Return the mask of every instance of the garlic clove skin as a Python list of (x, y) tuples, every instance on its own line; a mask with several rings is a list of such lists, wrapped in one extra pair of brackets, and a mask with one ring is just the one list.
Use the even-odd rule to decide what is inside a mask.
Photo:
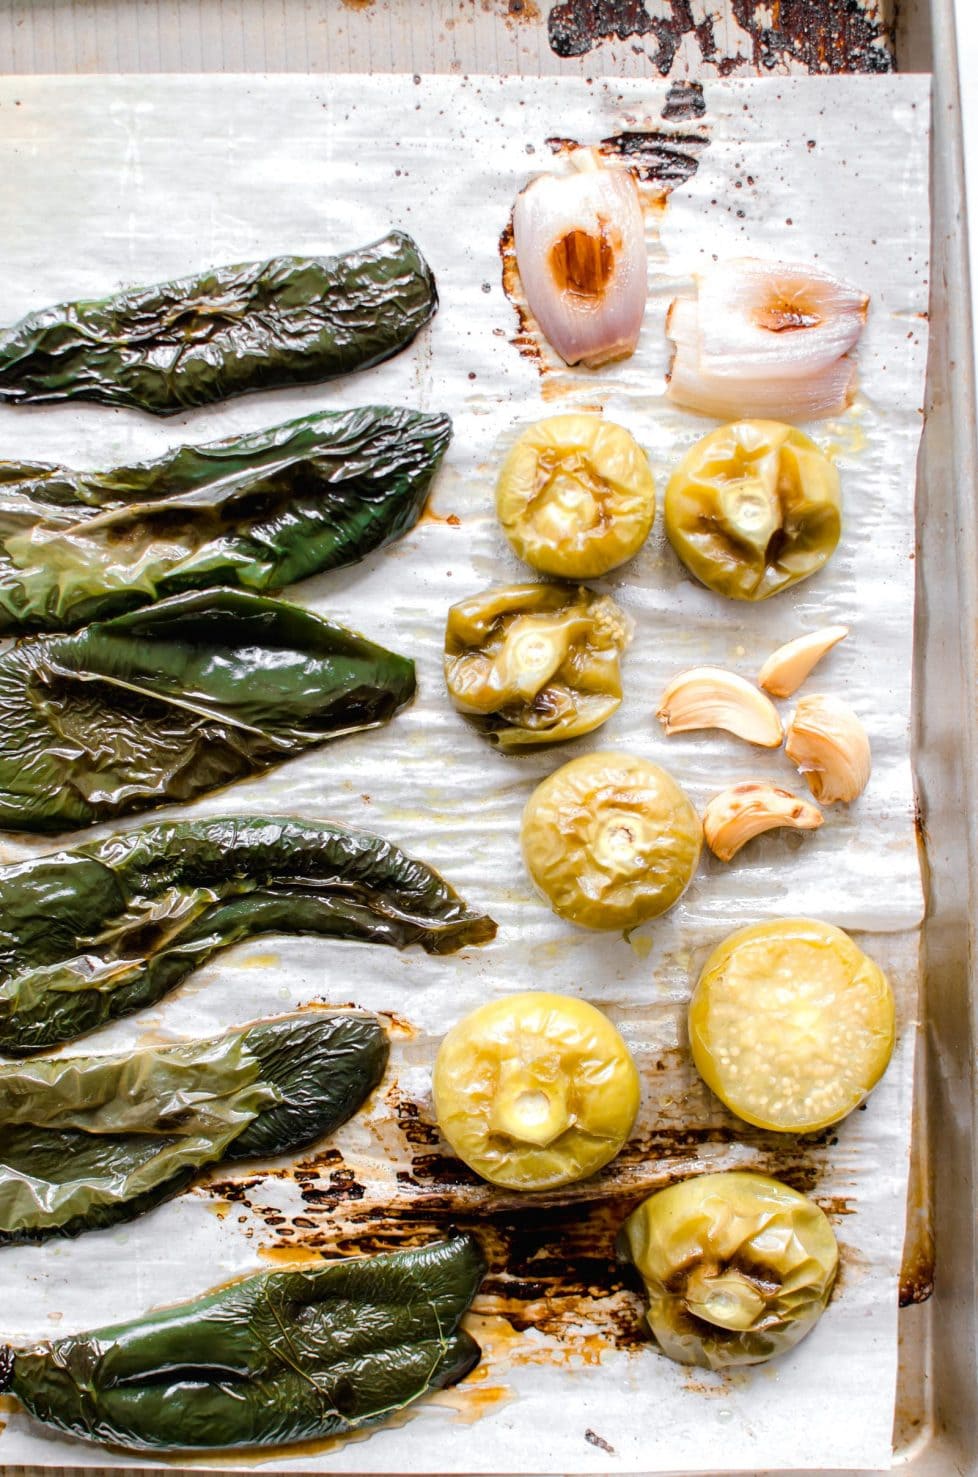
[(800, 770), (814, 798), (822, 804), (851, 803), (863, 792), (871, 775), (871, 754), (868, 736), (860, 720), (845, 703), (834, 697), (815, 693), (800, 700), (787, 729), (786, 753)]
[(628, 169), (607, 163), (595, 149), (576, 149), (568, 156), (569, 173), (540, 175), (518, 195), (513, 214), (514, 244), (520, 277), (527, 302), (546, 339), (567, 364), (595, 367), (630, 355), (635, 349), (644, 316), (647, 296), (647, 260), (644, 219), (636, 181)]
[(841, 624), (821, 628), (787, 643), (776, 650), (764, 663), (758, 677), (759, 686), (776, 698), (786, 698), (793, 695), (824, 655), (849, 634), (849, 628)]
[(746, 781), (730, 787), (713, 798), (706, 807), (702, 819), (705, 840), (713, 853), (721, 860), (727, 862), (752, 838), (773, 828), (786, 827), (797, 830), (815, 830), (823, 824), (824, 817), (818, 808), (788, 791), (764, 781)]
[(720, 728), (761, 747), (776, 748), (782, 743), (783, 731), (780, 718), (770, 699), (743, 678), (724, 669), (705, 666), (684, 672), (670, 683), (663, 694), (657, 713), (667, 735), (705, 728)]

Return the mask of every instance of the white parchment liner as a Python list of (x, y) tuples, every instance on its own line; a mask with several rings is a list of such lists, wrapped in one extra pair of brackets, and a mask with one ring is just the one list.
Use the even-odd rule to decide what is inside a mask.
[[(426, 520), (406, 539), (354, 569), (308, 582), (291, 596), (417, 658), (420, 698), (386, 730), (354, 737), (184, 809), (185, 814), (297, 812), (378, 831), (428, 859), (501, 924), (495, 945), (448, 960), (314, 940), (257, 940), (217, 959), (157, 1007), (73, 1048), (99, 1049), (205, 1033), (315, 999), (395, 1012), (411, 1024), (395, 1034), (391, 1076), (370, 1109), (331, 1143), (381, 1209), (418, 1153), (391, 1110), (398, 1098), (429, 1115), (428, 1070), (440, 1034), (462, 1014), (496, 993), (540, 986), (581, 994), (610, 1011), (638, 1054), (645, 1082), (638, 1140), (663, 1143), (662, 1162), (626, 1169), (637, 1185), (697, 1166), (807, 1164), (844, 1248), (841, 1289), (818, 1328), (790, 1357), (724, 1379), (678, 1368), (647, 1347), (621, 1349), (582, 1320), (577, 1342), (532, 1331), (507, 1339), (499, 1319), (481, 1317), (487, 1355), (475, 1383), (416, 1409), (408, 1422), (358, 1441), (269, 1456), (280, 1470), (531, 1472), (885, 1465), (889, 1461), (897, 1349), (897, 1289), (907, 1176), (918, 927), (922, 910), (910, 758), (914, 474), (926, 354), (928, 82), (918, 77), (707, 82), (704, 120), (662, 124), (666, 84), (637, 80), (294, 77), (7, 78), (0, 87), (0, 322), (53, 301), (281, 252), (327, 252), (373, 240), (395, 223), (413, 232), (436, 271), (443, 306), (413, 348), (379, 369), (326, 386), (251, 397), (165, 421), (95, 406), (0, 409), (0, 455), (100, 466), (275, 423), (317, 408), (388, 402), (449, 410), (456, 432)], [(491, 583), (526, 578), (492, 518), (492, 480), (503, 452), (523, 424), (568, 406), (604, 407), (647, 447), (661, 488), (683, 450), (713, 425), (664, 402), (664, 313), (674, 291), (711, 258), (745, 253), (821, 264), (872, 293), (855, 405), (841, 418), (809, 428), (836, 455), (844, 488), (844, 541), (823, 574), (759, 607), (727, 602), (692, 583), (672, 556), (659, 519), (644, 551), (602, 583), (636, 619), (623, 707), (602, 731), (562, 750), (518, 759), (497, 755), (449, 708), (440, 674), (446, 606)], [(628, 749), (666, 764), (700, 806), (725, 783), (760, 775), (800, 785), (787, 759), (712, 733), (665, 740), (652, 714), (666, 680), (688, 664), (720, 662), (752, 677), (776, 644), (829, 621), (853, 627), (806, 688), (844, 695), (873, 739), (874, 777), (856, 806), (832, 810), (817, 835), (761, 837), (730, 867), (707, 858), (680, 907), (630, 940), (585, 934), (558, 922), (532, 894), (519, 858), (518, 817), (533, 784), (566, 758), (599, 747)], [(889, 971), (900, 1000), (901, 1034), (894, 1062), (870, 1102), (809, 1154), (740, 1130), (697, 1083), (684, 1053), (684, 1007), (699, 964), (732, 926), (786, 914), (813, 914), (849, 928)], [(634, 358), (598, 372), (541, 372), (512, 345), (517, 318), (501, 287), (498, 240), (517, 189), (549, 160), (549, 135), (591, 142), (636, 127), (704, 134), (698, 170), (650, 220), (650, 308)], [(291, 1174), (263, 1179), (257, 1166), (240, 1205), (204, 1186), (124, 1228), (1, 1254), (4, 1339), (43, 1337), (135, 1315), (265, 1264), (275, 1244), (303, 1242), (294, 1212), (329, 1234), (329, 1213), (305, 1206)], [(54, 1436), (13, 1411), (0, 1438), (0, 1463), (140, 1465), (127, 1457)], [(5, 837), (6, 860), (49, 850)]]

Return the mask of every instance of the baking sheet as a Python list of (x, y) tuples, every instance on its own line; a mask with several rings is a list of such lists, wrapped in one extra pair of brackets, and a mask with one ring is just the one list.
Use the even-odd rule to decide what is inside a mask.
[[(276, 252), (339, 250), (400, 224), (415, 234), (438, 276), (443, 305), (429, 333), (397, 361), (335, 385), (253, 397), (160, 423), (100, 407), (0, 409), (1, 453), (94, 466), (274, 423), (315, 407), (389, 401), (451, 410), (457, 431), (425, 522), (398, 546), (291, 593), (418, 659), (420, 700), (385, 731), (355, 737), (193, 806), (193, 813), (297, 811), (380, 831), (426, 857), (501, 923), (493, 946), (448, 960), (291, 938), (244, 945), (208, 966), (158, 1008), (89, 1039), (83, 1050), (203, 1033), (314, 999), (395, 1012), (392, 1073), (369, 1112), (301, 1164), (224, 1175), (130, 1226), (67, 1243), (4, 1251), (5, 1336), (19, 1340), (127, 1316), (309, 1248), (329, 1253), (427, 1235), (468, 1215), (480, 1219), (496, 1265), (475, 1317), (488, 1353), (474, 1379), (366, 1440), (271, 1456), (277, 1469), (588, 1471), (887, 1465), (896, 1363), (896, 1299), (908, 1154), (917, 926), (922, 912), (909, 755), (914, 469), (926, 351), (927, 81), (919, 77), (707, 83), (702, 121), (664, 124), (665, 85), (620, 80), (221, 78), (9, 80), (0, 85), (0, 319), (64, 297)], [(491, 516), (493, 471), (521, 425), (568, 406), (602, 407), (647, 446), (659, 481), (710, 423), (664, 405), (664, 309), (704, 259), (746, 253), (817, 262), (864, 285), (873, 295), (854, 407), (814, 432), (837, 455), (845, 497), (844, 543), (821, 575), (758, 609), (721, 602), (683, 576), (658, 524), (642, 554), (603, 583), (637, 620), (622, 709), (600, 733), (555, 753), (513, 759), (495, 753), (449, 709), (440, 676), (440, 644), (446, 605), (493, 582), (524, 577)], [(518, 858), (518, 815), (535, 781), (574, 754), (599, 747), (632, 749), (667, 765), (700, 805), (727, 782), (760, 774), (792, 782), (788, 761), (716, 735), (663, 739), (652, 713), (666, 680), (685, 665), (715, 660), (752, 676), (773, 646), (814, 625), (841, 620), (853, 629), (809, 686), (846, 695), (873, 737), (874, 776), (862, 799), (812, 837), (764, 836), (729, 869), (708, 860), (678, 909), (624, 941), (581, 934), (554, 920), (531, 894)], [(814, 1143), (782, 1140), (737, 1126), (697, 1084), (684, 1056), (683, 1009), (699, 963), (732, 926), (785, 913), (811, 913), (850, 928), (891, 973), (902, 1007), (899, 1051), (866, 1110)], [(546, 1220), (454, 1174), (431, 1127), (427, 1069), (444, 1028), (493, 993), (535, 986), (577, 992), (610, 1010), (643, 1064), (644, 1104), (633, 1144), (599, 1182), (574, 1191), (572, 1212)], [(755, 1164), (808, 1188), (834, 1217), (844, 1256), (839, 1294), (814, 1334), (787, 1359), (731, 1378), (681, 1370), (641, 1340), (638, 1299), (613, 1274), (612, 1227), (640, 1196), (678, 1171)], [(498, 245), (516, 189), (549, 159), (547, 137), (599, 138), (648, 127), (702, 136), (696, 172), (649, 215), (651, 299), (638, 353), (597, 373), (567, 372), (534, 357), (502, 287)], [(47, 1434), (13, 1412), (0, 1438), (0, 1462), (139, 1464)], [(579, 1280), (570, 1286), (544, 1253), (563, 1245)], [(46, 850), (10, 841), (6, 857)]]

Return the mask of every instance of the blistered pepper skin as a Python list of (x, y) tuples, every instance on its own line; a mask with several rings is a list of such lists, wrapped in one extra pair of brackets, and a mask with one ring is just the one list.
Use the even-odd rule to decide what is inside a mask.
[(597, 752), (574, 759), (543, 781), (534, 791), (524, 811), (521, 834), (525, 862), (533, 880), (558, 915), (581, 926), (601, 930), (627, 930), (665, 912), (679, 900), (697, 868), (702, 842), (701, 823), (688, 797), (666, 771), (644, 759), (623, 753)]
[(722, 1172), (685, 1179), (649, 1197), (624, 1223), (621, 1247), (642, 1275), (648, 1299), (647, 1322), (662, 1352), (677, 1362), (717, 1369), (763, 1362), (790, 1349), (811, 1331), (829, 1301), (838, 1266), (838, 1248), (830, 1223), (819, 1207), (782, 1182), (749, 1172)]
[(645, 453), (627, 430), (594, 414), (570, 414), (547, 418), (529, 427), (513, 445), (501, 469), (496, 490), (496, 512), (502, 527), (516, 555), (541, 573), (572, 579), (595, 578), (619, 566), (637, 553), (652, 527), (656, 502), (655, 485)]
[(686, 455), (668, 482), (665, 498), (665, 527), (673, 549), (688, 570), (709, 589), (733, 599), (755, 601), (765, 600), (819, 571), (834, 552), (841, 534), (841, 496), (838, 472), (812, 439), (792, 427), (775, 421), (749, 420), (724, 425), (698, 441)]
[(634, 1123), (640, 1096), (639, 1076), (628, 1049), (610, 1020), (586, 1001), (546, 992), (527, 992), (492, 1001), (466, 1016), (449, 1031), (439, 1050), (433, 1074), (433, 1092), (439, 1128), (457, 1155), (483, 1178), (511, 1190), (548, 1190), (593, 1175), (619, 1152)]
[(737, 930), (721, 943), (706, 962), (689, 1004), (689, 1035), (694, 1064), (711, 1090), (740, 1118), (762, 1128), (795, 1133), (810, 1133), (840, 1121), (863, 1102), (887, 1067), (894, 1045), (895, 1003), (885, 974), (843, 930), (815, 919), (779, 919)]
[(631, 622), (610, 598), (553, 584), (533, 583), (489, 589), (450, 607), (445, 637), (445, 675), (449, 694), (458, 709), (477, 722), (490, 740), (505, 750), (562, 741), (589, 733), (604, 723), (621, 704), (622, 688), (619, 658), (630, 636)]
[(0, 332), (0, 400), (18, 404), (80, 399), (136, 407), (161, 417), (254, 391), (320, 382), (380, 363), (406, 346), (436, 311), (438, 300), (433, 274), (413, 239), (403, 232), (394, 231), (370, 245), (332, 257), (283, 257), (215, 268), (175, 280), (130, 288), (105, 299), (61, 303), (32, 313)]

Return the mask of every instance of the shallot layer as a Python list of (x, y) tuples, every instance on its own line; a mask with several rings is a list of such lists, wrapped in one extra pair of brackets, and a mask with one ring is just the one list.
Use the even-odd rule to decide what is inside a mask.
[(576, 149), (569, 155), (569, 173), (540, 175), (517, 196), (513, 219), (517, 264), (527, 303), (548, 342), (568, 365), (582, 363), (593, 368), (633, 353), (644, 316), (647, 291), (647, 267), (644, 221), (636, 180), (627, 169), (607, 163), (594, 149)]

